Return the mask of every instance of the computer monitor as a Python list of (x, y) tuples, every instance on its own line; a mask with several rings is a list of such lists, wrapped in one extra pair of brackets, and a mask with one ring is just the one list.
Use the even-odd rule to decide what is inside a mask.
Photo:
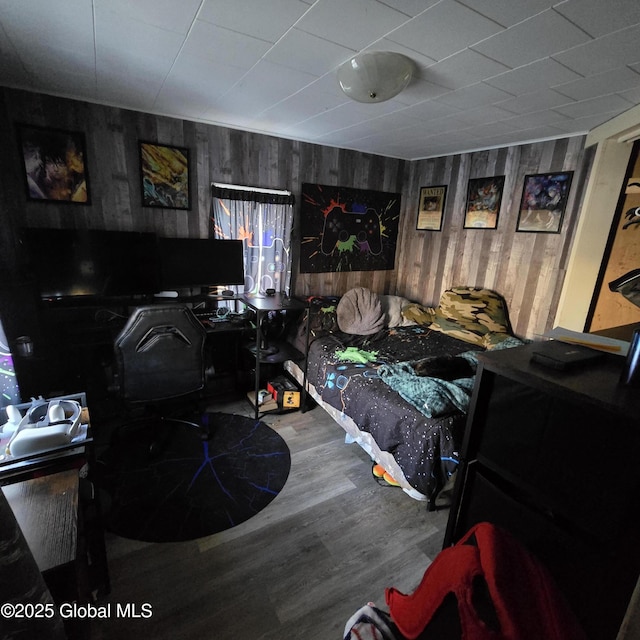
[(157, 254), (157, 240), (154, 233), (95, 230), (32, 228), (23, 230), (23, 240), (27, 253), (28, 269), (37, 282), (42, 299), (72, 298), (92, 296), (101, 297), (113, 297), (152, 294), (159, 289), (159, 274)]
[(244, 249), (242, 240), (170, 238), (159, 238), (159, 252), (161, 267), (160, 283), (163, 290), (169, 290), (198, 287), (244, 285)]

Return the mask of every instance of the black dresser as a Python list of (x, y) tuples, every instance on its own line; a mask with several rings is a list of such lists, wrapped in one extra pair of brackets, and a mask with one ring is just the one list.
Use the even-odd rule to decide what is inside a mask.
[(481, 354), (461, 455), (461, 462), (444, 543), (446, 547), (458, 541), (471, 526), (484, 520), (503, 526), (519, 538), (549, 569), (592, 640), (615, 639), (640, 572), (640, 390), (618, 385), (625, 358), (608, 354), (599, 360), (568, 371), (557, 371), (530, 361), (534, 343), (521, 347)]

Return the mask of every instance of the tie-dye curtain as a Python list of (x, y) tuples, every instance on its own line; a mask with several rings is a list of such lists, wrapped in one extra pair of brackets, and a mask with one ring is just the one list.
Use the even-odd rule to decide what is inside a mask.
[(244, 244), (245, 293), (262, 294), (269, 288), (281, 293), (290, 295), (291, 267), (291, 234), (293, 222), (294, 195), (249, 190), (239, 190), (212, 185), (212, 205), (210, 231), (209, 236), (218, 239), (242, 239)]

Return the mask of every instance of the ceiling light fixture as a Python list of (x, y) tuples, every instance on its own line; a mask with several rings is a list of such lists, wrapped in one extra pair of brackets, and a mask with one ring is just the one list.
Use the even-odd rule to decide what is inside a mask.
[(399, 94), (409, 83), (413, 74), (413, 63), (407, 56), (393, 52), (376, 51), (358, 54), (340, 66), (338, 70), (338, 81), (343, 92), (350, 98), (358, 102), (371, 103), (376, 103), (388, 100)]

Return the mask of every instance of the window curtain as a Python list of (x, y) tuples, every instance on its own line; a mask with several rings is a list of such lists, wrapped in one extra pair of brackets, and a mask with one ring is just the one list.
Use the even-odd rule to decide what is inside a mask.
[(290, 295), (291, 273), (291, 235), (293, 223), (293, 214), (294, 196), (257, 190), (240, 190), (212, 185), (211, 223), (209, 237), (217, 239), (241, 239), (244, 244), (244, 262), (245, 278), (244, 293), (261, 294), (271, 288), (280, 293)]

